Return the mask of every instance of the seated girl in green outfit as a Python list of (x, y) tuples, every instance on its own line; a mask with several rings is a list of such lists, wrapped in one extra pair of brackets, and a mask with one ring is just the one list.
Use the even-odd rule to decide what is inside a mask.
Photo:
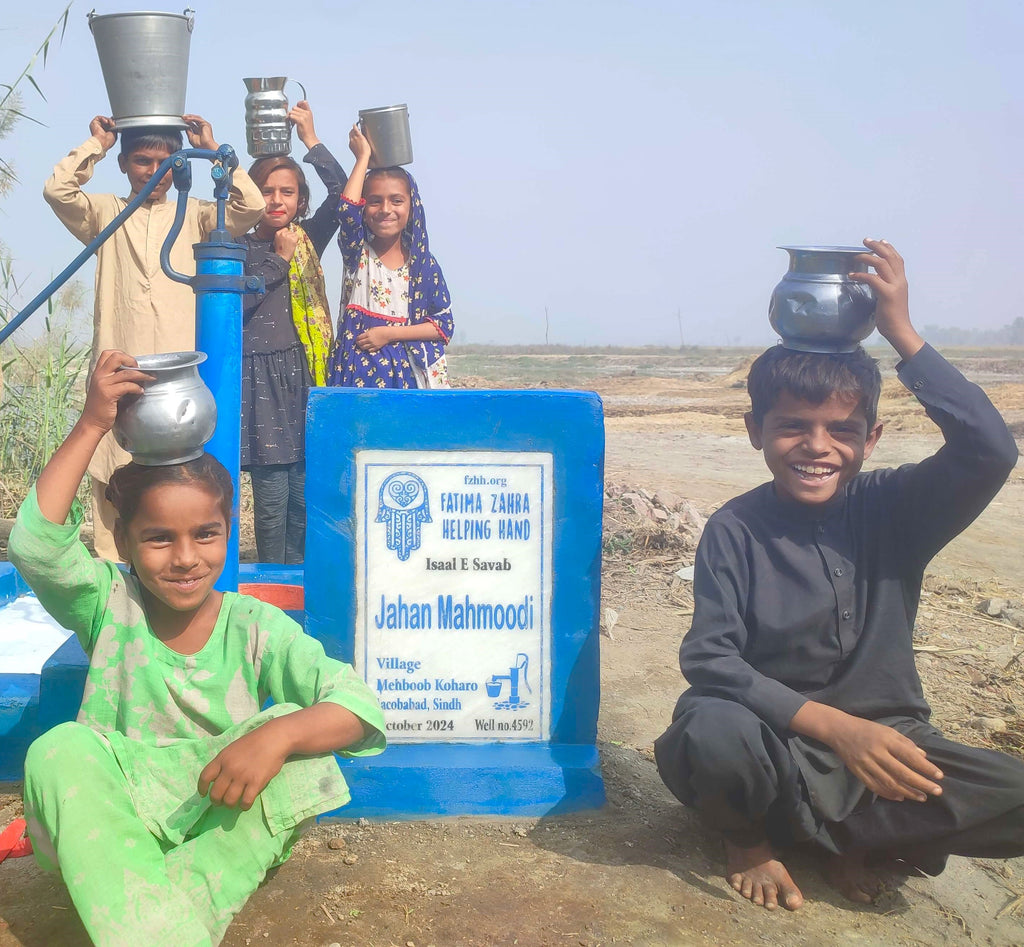
[(321, 645), (278, 609), (247, 596), (213, 590), (225, 563), (232, 499), (231, 477), (209, 454), (187, 463), (157, 468), (128, 464), (112, 475), (108, 495), (118, 512), (114, 536), (130, 575), (104, 560), (92, 559), (78, 537), (82, 516), (75, 494), (98, 442), (114, 423), (119, 398), (141, 394), (148, 377), (123, 353), (107, 350), (98, 359), (82, 416), (46, 467), (20, 510), (9, 544), (9, 557), (51, 615), (77, 635), (91, 662), (78, 721), (57, 726), (32, 744), (25, 763), (25, 815), (38, 861), (46, 869), (60, 871), (91, 939), (98, 945), (151, 944), (216, 945), (269, 868), (285, 859), (303, 827), (318, 814), (346, 804), (350, 795), (332, 752), (355, 756), (379, 753), (385, 746), (383, 717), (375, 696), (350, 666), (327, 657)]

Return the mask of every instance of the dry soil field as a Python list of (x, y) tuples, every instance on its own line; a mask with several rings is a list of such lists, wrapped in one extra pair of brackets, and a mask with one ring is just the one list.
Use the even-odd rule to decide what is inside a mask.
[[(868, 908), (847, 903), (819, 880), (812, 856), (795, 852), (789, 863), (809, 902), (798, 913), (766, 912), (744, 902), (723, 883), (721, 848), (663, 788), (653, 764), (652, 741), (664, 728), (682, 684), (675, 655), (693, 605), (689, 585), (674, 574), (692, 561), (696, 522), (731, 496), (765, 480), (765, 469), (743, 434), (742, 351), (694, 350), (677, 354), (525, 355), (453, 355), (453, 370), (467, 386), (594, 388), (605, 401), (607, 444), (603, 613), (617, 618), (602, 638), (602, 706), (598, 732), (609, 804), (601, 811), (541, 820), (462, 819), (415, 823), (322, 825), (299, 845), (291, 861), (270, 876), (232, 926), (224, 944), (371, 947), (435, 947), (739, 944), (1024, 944), (1024, 859), (996, 864), (956, 858), (942, 877), (897, 883)], [(939, 725), (956, 739), (1024, 754), (1024, 585), (1020, 565), (1024, 542), (1024, 477), (1019, 468), (988, 511), (932, 564), (915, 636), (924, 680)], [(0, 865), (0, 945), (79, 945), (87, 942), (62, 886), (39, 873), (29, 858)], [(892, 376), (893, 356), (882, 355), (887, 379), (880, 413), (887, 429), (871, 462), (889, 465), (920, 459), (940, 444), (930, 421)], [(1024, 352), (953, 352), (954, 362), (986, 387), (1018, 436), (1024, 434)], [(0, 795), (0, 825), (18, 812), (17, 797)]]

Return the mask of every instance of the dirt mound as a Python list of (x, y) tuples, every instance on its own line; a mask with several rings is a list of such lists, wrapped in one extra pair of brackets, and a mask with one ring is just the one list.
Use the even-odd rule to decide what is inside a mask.
[(746, 380), (751, 366), (758, 356), (752, 355), (744, 359), (730, 372), (721, 379), (721, 384), (730, 388), (746, 388)]
[(491, 382), (481, 376), (473, 375), (465, 375), (461, 376), (453, 375), (450, 380), (451, 388), (480, 389), (494, 388), (494, 386)]

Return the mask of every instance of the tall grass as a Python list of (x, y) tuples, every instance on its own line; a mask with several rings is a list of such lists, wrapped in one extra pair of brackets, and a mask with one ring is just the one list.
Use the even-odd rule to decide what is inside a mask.
[[(83, 291), (79, 283), (70, 283), (48, 303), (44, 334), (31, 343), (20, 345), (9, 340), (0, 354), (0, 516), (11, 516), (52, 453), (65, 437), (82, 406), (89, 351), (76, 337), (74, 319), (81, 314)], [(0, 142), (6, 142), (21, 120), (38, 121), (25, 112), (21, 88), (31, 87), (46, 100), (33, 72), (39, 63), (46, 64), (52, 43), (60, 44), (67, 26), (71, 0), (29, 61), (12, 82), (0, 82)], [(6, 325), (18, 310), (20, 289), (9, 250), (0, 239), (0, 324)], [(7, 145), (0, 147), (0, 198), (18, 182), (16, 170), (7, 157)]]
[[(3, 350), (2, 396), (0, 400), (0, 516), (11, 517), (48, 460), (67, 434), (80, 413), (84, 402), (85, 382), (89, 361), (89, 346), (79, 340), (75, 321), (81, 310), (81, 288), (71, 283), (71, 290), (50, 301), (44, 323), (44, 332), (30, 342), (18, 344), (9, 339)], [(5, 322), (13, 313), (5, 304), (9, 299), (0, 271), (0, 322)], [(80, 493), (83, 499), (89, 494), (84, 485)]]

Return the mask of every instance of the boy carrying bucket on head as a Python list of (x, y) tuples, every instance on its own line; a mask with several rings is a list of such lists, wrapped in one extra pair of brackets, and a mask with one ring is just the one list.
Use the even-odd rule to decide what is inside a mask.
[[(101, 350), (116, 349), (138, 355), (191, 350), (195, 347), (195, 302), (192, 287), (170, 280), (161, 269), (160, 252), (175, 215), (175, 202), (166, 199), (172, 178), (169, 172), (148, 198), (97, 251), (92, 349), (94, 362)], [(122, 132), (118, 167), (127, 175), (132, 194), (126, 199), (113, 194), (86, 194), (81, 187), (91, 179), (95, 165), (114, 146), (117, 136), (112, 118), (97, 115), (90, 124), (90, 137), (57, 165), (44, 188), (44, 197), (64, 225), (81, 242), (87, 244), (140, 192), (165, 159), (182, 147), (181, 134), (175, 129), (151, 127)], [(89, 466), (92, 483), (95, 554), (113, 561), (119, 559), (112, 534), (115, 512), (104, 496), (113, 469), (130, 459), (109, 434), (100, 444)], [(181, 231), (171, 250), (170, 261), (176, 271), (190, 275), (196, 271), (192, 247), (216, 227), (216, 202), (189, 198)], [(259, 190), (241, 167), (235, 169), (226, 214), (226, 227), (235, 237), (244, 233), (259, 221), (266, 206)], [(183, 115), (191, 147), (218, 149), (210, 124), (198, 115)]]
[(693, 623), (680, 648), (680, 665), (689, 686), (677, 702), (671, 726), (654, 744), (659, 770), (670, 790), (724, 836), (729, 884), (744, 897), (769, 909), (801, 907), (803, 896), (776, 852), (795, 843), (812, 843), (827, 855), (829, 878), (849, 899), (866, 903), (882, 890), (877, 866), (939, 874), (949, 854), (1001, 858), (1024, 854), (1024, 762), (1003, 754), (950, 742), (932, 726), (915, 665), (912, 635), (924, 571), (931, 558), (980, 514), (1004, 483), (1017, 458), (1017, 446), (989, 399), (920, 338), (910, 321), (903, 259), (886, 241), (865, 240), (870, 252), (860, 258), (877, 272), (849, 274), (875, 290), (877, 328), (899, 354), (898, 374), (942, 431), (945, 446), (921, 463), (860, 473), (882, 432), (875, 415), (881, 382), (877, 367), (861, 348), (847, 354), (814, 354), (773, 347), (758, 358), (747, 378), (752, 407), (745, 419), (751, 444), (762, 452), (774, 480), (728, 502), (708, 520), (695, 560)]

